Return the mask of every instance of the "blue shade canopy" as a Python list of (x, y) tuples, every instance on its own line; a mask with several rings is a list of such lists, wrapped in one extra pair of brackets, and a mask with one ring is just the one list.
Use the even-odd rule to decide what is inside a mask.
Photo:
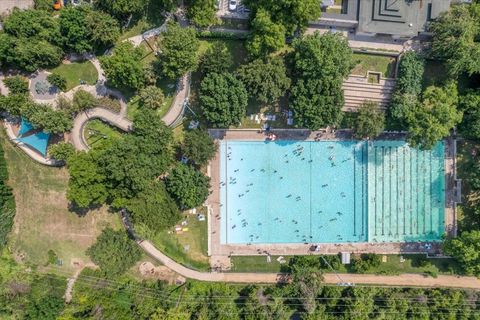
[(23, 118), (22, 117), (21, 124), (18, 135), (21, 137), (23, 135), (34, 128), (32, 124)]
[(26, 144), (39, 152), (44, 156), (46, 156), (47, 148), (50, 135), (46, 133), (42, 132), (38, 132), (38, 133), (25, 137), (18, 138), (17, 140)]

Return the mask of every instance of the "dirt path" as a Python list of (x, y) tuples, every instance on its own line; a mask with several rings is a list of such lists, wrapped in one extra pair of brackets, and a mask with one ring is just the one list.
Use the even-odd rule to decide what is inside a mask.
[[(480, 280), (474, 277), (465, 277), (441, 275), (436, 278), (427, 277), (417, 274), (404, 274), (396, 276), (373, 275), (359, 274), (341, 274), (340, 276), (343, 282), (348, 282), (356, 284), (362, 284), (382, 286), (390, 286), (411, 287), (415, 286), (422, 287), (435, 287), (458, 288), (480, 289)], [(275, 283), (285, 281), (285, 274), (273, 273), (231, 273), (201, 272), (191, 269), (179, 264), (158, 250), (148, 241), (141, 241), (137, 243), (150, 256), (184, 277), (203, 281), (214, 282), (247, 283)], [(335, 284), (340, 281), (335, 274), (325, 274), (325, 283)]]
[(82, 271), (85, 267), (94, 268), (96, 268), (96, 265), (92, 263), (87, 263), (80, 268), (76, 270), (72, 277), (67, 279), (67, 285), (64, 296), (64, 299), (66, 303), (70, 303), (70, 302), (72, 298), (73, 290), (75, 282)]

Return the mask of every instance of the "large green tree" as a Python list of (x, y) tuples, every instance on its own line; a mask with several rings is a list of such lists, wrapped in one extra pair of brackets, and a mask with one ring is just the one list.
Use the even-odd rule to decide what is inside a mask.
[(4, 29), (5, 32), (17, 38), (33, 38), (38, 41), (43, 40), (54, 44), (58, 44), (61, 42), (61, 38), (59, 30), (60, 25), (58, 20), (47, 12), (42, 10), (24, 10), (14, 9), (11, 14), (6, 17), (3, 23)]
[(55, 110), (50, 107), (52, 106), (32, 102), (28, 102), (22, 107), (21, 114), (27, 118), (36, 128), (41, 128), (43, 131), (56, 134), (65, 132), (71, 129), (73, 125), (73, 122), (71, 117), (63, 111), (59, 110)]
[(385, 115), (383, 111), (379, 109), (379, 105), (375, 102), (367, 101), (360, 106), (358, 110), (357, 116), (354, 123), (354, 134), (357, 138), (364, 139), (375, 139), (379, 134), (383, 132), (385, 125)]
[(198, 170), (188, 165), (181, 164), (174, 168), (168, 176), (166, 180), (166, 184), (167, 190), (176, 201), (182, 210), (194, 208), (203, 204), (208, 196), (210, 184), (209, 183), (210, 179)]
[(214, 72), (215, 73), (220, 73), (224, 72), (231, 71), (233, 64), (233, 57), (229, 50), (223, 41), (216, 41), (207, 49), (205, 53), (202, 57), (200, 63), (200, 70), (203, 75)]
[(251, 33), (246, 45), (246, 48), (249, 54), (254, 57), (263, 57), (282, 48), (285, 43), (285, 27), (280, 24), (274, 23), (271, 19), (269, 12), (264, 9), (259, 9), (256, 14), (254, 19), (251, 22)]
[(201, 166), (206, 164), (209, 160), (213, 158), (217, 150), (217, 147), (214, 142), (212, 138), (207, 131), (202, 130), (198, 129), (199, 130), (190, 130), (185, 133), (183, 143), (181, 149), (184, 156), (197, 165)]
[(57, 160), (64, 161), (66, 162), (69, 158), (75, 155), (76, 151), (74, 147), (71, 143), (65, 142), (60, 142), (49, 146), (48, 151), (49, 155), (55, 159)]
[(15, 64), (19, 68), (29, 72), (33, 72), (39, 69), (45, 68), (49, 68), (57, 66), (60, 64), (63, 56), (63, 52), (60, 47), (54, 45), (44, 40), (38, 40), (34, 38), (20, 38), (13, 41), (11, 50), (7, 59)]
[(421, 103), (417, 103), (411, 111), (407, 115), (407, 122), (409, 134), (408, 141), (411, 146), (419, 146), (425, 149), (429, 149), (433, 147), (437, 141), (442, 139), (447, 136), (452, 128), (462, 121), (462, 112), (457, 109), (458, 97), (456, 83), (451, 83), (443, 88), (434, 86), (427, 88), (423, 94), (423, 99)]
[(463, 119), (459, 127), (460, 132), (464, 137), (477, 140), (480, 139), (480, 90), (479, 89), (475, 90), (468, 90), (464, 95), (460, 96), (459, 101), (459, 108), (463, 113)]
[(195, 69), (198, 63), (198, 58), (197, 51), (199, 47), (199, 42), (196, 36), (195, 29), (190, 27), (186, 28), (181, 27), (178, 23), (169, 23), (167, 27), (167, 31), (162, 34), (159, 41), (160, 52), (159, 59), (159, 64), (163, 75), (169, 78), (174, 79), (184, 75), (186, 73)]
[(130, 214), (133, 224), (140, 227), (138, 230), (146, 228), (154, 234), (172, 226), (181, 218), (177, 206), (165, 189), (164, 182), (154, 181), (150, 186), (133, 198), (128, 201), (126, 206)]
[(461, 233), (459, 237), (451, 239), (446, 240), (443, 247), (445, 254), (453, 257), (459, 261), (461, 267), (466, 273), (471, 275), (480, 276), (480, 230), (473, 230), (471, 231), (465, 231)]
[(114, 50), (112, 55), (100, 57), (101, 64), (107, 78), (113, 86), (120, 87), (124, 87), (134, 89), (138, 89), (143, 87), (145, 82), (145, 70), (140, 62), (144, 57), (144, 50), (140, 47), (134, 47), (133, 44), (127, 41), (128, 42), (123, 42), (117, 45)]
[(86, 253), (92, 260), (95, 264), (99, 265), (104, 274), (110, 276), (117, 276), (125, 272), (139, 260), (141, 256), (141, 252), (136, 243), (128, 237), (124, 230), (115, 231), (109, 227), (107, 227), (102, 232), (97, 239), (96, 243), (87, 249)]
[(281, 57), (274, 57), (266, 60), (257, 59), (246, 65), (240, 67), (237, 72), (240, 79), (244, 84), (250, 96), (265, 104), (272, 104), (278, 101), (280, 97), (284, 96), (289, 87), (291, 82), (286, 73), (287, 72), (284, 61)]
[(290, 103), (297, 127), (304, 127), (315, 130), (325, 126), (339, 124), (342, 114), (341, 110), (344, 102), (342, 86), (343, 80), (349, 73), (353, 65), (352, 51), (348, 46), (347, 40), (339, 34), (328, 33), (321, 35), (317, 32), (294, 41), (292, 59), (294, 83), (291, 90)]
[(159, 109), (163, 106), (165, 98), (163, 91), (159, 88), (155, 86), (148, 86), (140, 90), (138, 98), (139, 98), (139, 106), (144, 107), (152, 109)]
[(104, 48), (113, 45), (120, 35), (120, 31), (118, 22), (108, 14), (103, 12), (94, 10), (89, 6), (69, 6), (63, 10), (60, 16), (60, 30), (66, 50), (72, 51), (78, 53), (84, 53), (92, 51), (94, 49)]
[(267, 11), (271, 16), (273, 21), (284, 26), (288, 34), (292, 34), (298, 30), (303, 31), (307, 27), (309, 22), (317, 19), (321, 16), (320, 3), (316, 0), (245, 0), (244, 3), (246, 7), (252, 9), (252, 16), (255, 17), (255, 14), (261, 9)]
[(200, 103), (203, 114), (209, 123), (216, 127), (221, 127), (225, 128), (233, 125), (237, 125), (241, 122), (242, 118), (245, 114), (248, 100), (246, 89), (241, 81), (235, 78), (233, 74), (227, 73), (223, 74), (211, 73), (206, 76), (201, 83), (200, 90)]
[(193, 24), (199, 27), (206, 27), (215, 24), (218, 20), (216, 14), (217, 10), (215, 6), (216, 4), (216, 0), (188, 0), (187, 3), (188, 7), (187, 8), (187, 16)]
[(110, 14), (122, 22), (126, 22), (133, 16), (137, 16), (141, 14), (147, 5), (147, 1), (141, 0), (103, 0), (99, 1), (94, 2), (95, 7), (106, 12)]
[(106, 184), (106, 176), (100, 172), (100, 169), (94, 159), (95, 155), (93, 150), (88, 153), (80, 152), (69, 158), (67, 163), (70, 176), (67, 192), (67, 199), (82, 208), (86, 208), (92, 205), (102, 205), (106, 201), (108, 194)]
[(64, 288), (67, 284), (64, 278), (51, 274), (45, 275), (36, 275), (30, 286), (30, 291), (28, 295), (28, 299), (26, 305), (22, 307), (25, 308), (25, 319), (36, 319), (55, 320), (60, 314), (64, 307), (64, 301), (63, 297), (64, 293)]
[(435, 58), (445, 60), (447, 65), (447, 69), (450, 74), (455, 76), (463, 72), (470, 74), (480, 73), (480, 3), (468, 4), (450, 6), (450, 10), (444, 13), (431, 24), (430, 29), (433, 34), (432, 54)]
[(12, 94), (16, 94), (25, 95), (29, 93), (29, 89), (28, 82), (25, 78), (19, 75), (16, 76), (8, 77), (3, 80), (5, 86), (9, 89), (9, 93)]

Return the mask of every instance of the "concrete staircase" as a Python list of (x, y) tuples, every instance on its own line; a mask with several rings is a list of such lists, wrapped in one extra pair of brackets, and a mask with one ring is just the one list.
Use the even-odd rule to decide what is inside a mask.
[(370, 101), (377, 102), (381, 109), (385, 110), (391, 98), (396, 82), (394, 79), (381, 79), (379, 83), (368, 83), (367, 78), (365, 77), (351, 75), (343, 82), (343, 86), (345, 102), (343, 109), (345, 111), (354, 111), (365, 101)]

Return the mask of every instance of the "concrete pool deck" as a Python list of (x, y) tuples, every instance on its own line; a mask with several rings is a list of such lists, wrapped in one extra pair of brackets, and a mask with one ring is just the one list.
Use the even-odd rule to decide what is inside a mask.
[[(207, 202), (209, 215), (208, 224), (208, 252), (211, 257), (211, 266), (227, 270), (230, 266), (229, 257), (233, 255), (294, 255), (317, 254), (336, 254), (340, 252), (389, 254), (400, 253), (428, 253), (432, 255), (440, 254), (440, 243), (431, 243), (431, 247), (427, 249), (424, 243), (419, 242), (389, 243), (370, 243), (366, 242), (352, 243), (320, 243), (320, 250), (316, 252), (311, 252), (310, 247), (318, 243), (258, 244), (221, 244), (220, 191), (220, 152), (219, 150), (207, 169), (211, 179), (212, 191)], [(453, 140), (445, 139), (445, 230), (448, 235), (455, 235), (456, 231), (455, 217), (454, 166), (454, 151)], [(350, 130), (341, 130), (334, 132), (327, 130), (314, 131), (291, 129), (273, 130), (279, 140), (295, 140), (304, 141), (327, 140), (335, 141), (344, 140), (353, 140)], [(258, 130), (227, 130), (211, 129), (210, 133), (216, 140), (265, 141), (266, 135)], [(404, 133), (384, 133), (377, 139), (382, 140), (397, 140), (406, 138)]]

